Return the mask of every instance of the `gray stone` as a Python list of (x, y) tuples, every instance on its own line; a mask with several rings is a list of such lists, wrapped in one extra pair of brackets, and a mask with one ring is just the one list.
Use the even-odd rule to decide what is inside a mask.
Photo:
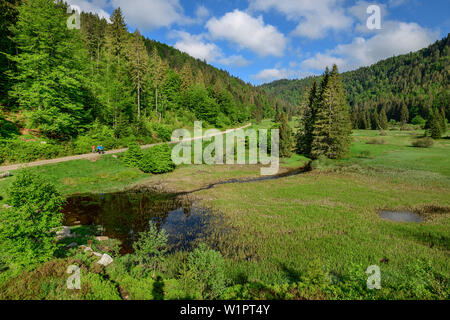
[(70, 248), (72, 248), (78, 246), (78, 243), (74, 242), (71, 243), (65, 247), (69, 249)]
[(82, 245), (80, 246), (83, 251), (84, 252), (93, 251), (92, 248), (89, 247), (84, 245)]
[(104, 266), (108, 266), (110, 264), (114, 261), (112, 257), (107, 254), (103, 254), (101, 258), (97, 263)]
[(6, 171), (7, 172), (0, 173), (0, 178), (5, 178), (10, 176), (11, 175), (10, 172)]

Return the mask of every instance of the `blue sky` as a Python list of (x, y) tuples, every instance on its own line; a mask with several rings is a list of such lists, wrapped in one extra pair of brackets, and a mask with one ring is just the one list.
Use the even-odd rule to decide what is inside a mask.
[[(173, 46), (245, 80), (254, 84), (258, 84), (284, 78), (298, 78), (321, 73), (327, 65), (337, 64), (342, 72), (371, 64), (385, 58), (418, 50), (446, 36), (450, 29), (450, 0), (385, 0), (376, 2), (361, 0), (226, 0), (67, 0), (84, 11), (91, 11), (108, 18), (113, 9), (120, 6), (123, 12), (130, 31), (137, 29), (147, 37)], [(381, 29), (368, 29), (367, 20), (373, 13), (366, 13), (370, 5), (377, 5), (380, 10)]]

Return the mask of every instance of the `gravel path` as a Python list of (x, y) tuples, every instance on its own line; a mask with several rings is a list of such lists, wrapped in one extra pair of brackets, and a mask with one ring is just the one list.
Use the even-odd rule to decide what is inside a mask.
[[(87, 154), (77, 155), (58, 158), (45, 160), (41, 160), (27, 163), (16, 164), (4, 166), (0, 166), (0, 172), (12, 171), (20, 168), (27, 167), (38, 166), (57, 163), (83, 159), (95, 159), (99, 155), (96, 153), (89, 153)], [(215, 136), (224, 134), (251, 126), (251, 123), (246, 125), (239, 128), (229, 129), (218, 134), (208, 135), (211, 136)], [(110, 150), (104, 152), (104, 155), (121, 153), (125, 152), (129, 148), (123, 148), (121, 149)], [(161, 143), (155, 143), (141, 146), (142, 149), (147, 149), (152, 147), (156, 145), (163, 144)], [(185, 141), (192, 141), (207, 137), (205, 136), (187, 139)], [(167, 142), (172, 144), (175, 142)]]

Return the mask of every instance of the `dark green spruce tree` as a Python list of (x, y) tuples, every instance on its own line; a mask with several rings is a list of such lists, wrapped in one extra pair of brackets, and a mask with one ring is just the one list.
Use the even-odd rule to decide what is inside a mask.
[(299, 154), (310, 155), (311, 151), (311, 147), (313, 139), (313, 131), (317, 108), (317, 101), (318, 99), (317, 84), (315, 80), (312, 83), (309, 91), (305, 97), (301, 105), (301, 115), (300, 115), (297, 129), (296, 142), (296, 149)]
[(345, 93), (339, 73), (336, 65), (334, 65), (331, 73), (326, 72), (321, 85), (321, 94), (320, 99), (317, 105), (318, 107), (313, 132), (313, 138), (311, 150), (311, 157), (316, 158), (322, 155), (332, 159), (338, 159), (347, 155), (349, 151), (350, 143), (351, 126), (349, 110), (349, 106), (347, 102)]
[(280, 117), (279, 132), (279, 153), (280, 157), (289, 157), (292, 155), (293, 143), (293, 133), (288, 121), (288, 117), (286, 113), (282, 113)]

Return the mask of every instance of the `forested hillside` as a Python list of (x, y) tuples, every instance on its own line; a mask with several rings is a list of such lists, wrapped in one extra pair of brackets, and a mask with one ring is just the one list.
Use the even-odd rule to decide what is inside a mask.
[[(282, 102), (270, 97), (265, 91), (243, 81), (169, 46), (144, 38), (137, 29), (133, 34), (129, 32), (120, 8), (115, 9), (108, 22), (90, 13), (81, 13), (81, 29), (67, 27), (67, 21), (70, 15), (64, 2), (47, 0), (8, 0), (1, 2), (0, 15), (0, 108), (0, 159), (11, 162), (24, 160), (11, 154), (10, 149), (28, 149), (33, 142), (39, 143), (28, 153), (34, 157), (48, 157), (72, 153), (87, 152), (89, 145), (101, 143), (110, 148), (125, 145), (131, 140), (145, 142), (170, 139), (171, 130), (184, 126), (191, 126), (195, 119), (203, 120), (212, 126), (225, 127), (273, 116), (277, 107), (289, 108)], [(45, 146), (48, 150), (39, 152)]]
[[(371, 128), (381, 113), (385, 112), (389, 120), (393, 120), (405, 122), (412, 121), (419, 123), (431, 117), (433, 109), (437, 109), (449, 119), (450, 113), (450, 36), (447, 37), (420, 51), (383, 60), (371, 66), (348, 72), (342, 74), (342, 78), (352, 112), (352, 120), (354, 128)], [(299, 80), (281, 80), (260, 86), (269, 93), (286, 100), (295, 105), (299, 105), (304, 91), (309, 88), (314, 77), (310, 77)]]

